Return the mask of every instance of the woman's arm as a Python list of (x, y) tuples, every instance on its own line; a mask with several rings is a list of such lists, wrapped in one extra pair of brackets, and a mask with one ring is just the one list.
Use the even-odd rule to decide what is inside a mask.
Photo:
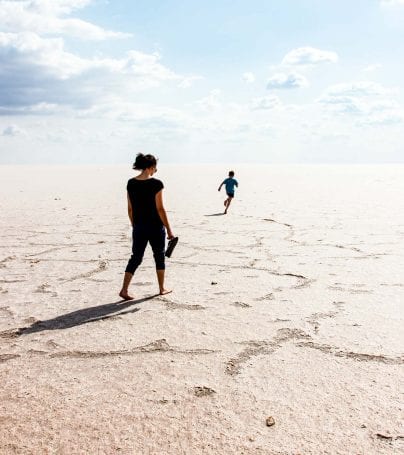
[(162, 196), (163, 190), (161, 190), (155, 195), (156, 207), (160, 218), (167, 230), (167, 235), (168, 239), (170, 239), (174, 237), (168, 219), (163, 203), (163, 198)]
[(128, 192), (127, 194), (128, 208), (128, 215), (131, 222), (132, 226), (134, 225), (133, 218), (133, 211), (131, 202), (129, 196)]

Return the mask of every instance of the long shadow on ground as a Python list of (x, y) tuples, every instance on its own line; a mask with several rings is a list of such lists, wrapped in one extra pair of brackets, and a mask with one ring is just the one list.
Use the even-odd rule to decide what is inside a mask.
[(30, 326), (17, 329), (13, 335), (18, 336), (49, 330), (58, 330), (65, 329), (96, 321), (103, 320), (119, 315), (134, 313), (140, 310), (137, 308), (130, 309), (126, 311), (121, 311), (133, 306), (154, 298), (158, 296), (158, 294), (140, 299), (128, 301), (120, 301), (86, 308), (72, 312), (44, 321), (37, 321)]

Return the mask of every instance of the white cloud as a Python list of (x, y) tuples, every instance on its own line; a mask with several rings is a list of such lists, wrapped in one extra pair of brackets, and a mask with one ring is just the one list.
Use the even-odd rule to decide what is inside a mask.
[(17, 125), (13, 124), (12, 124), (3, 129), (2, 134), (2, 136), (16, 136), (25, 135), (25, 131), (18, 127)]
[(274, 108), (280, 105), (280, 101), (278, 97), (274, 95), (270, 95), (272, 96), (268, 96), (259, 98), (255, 98), (252, 100), (251, 107), (254, 110), (269, 110)]
[(0, 32), (0, 62), (3, 69), (0, 70), (3, 76), (8, 73), (13, 77), (20, 74), (19, 70), (37, 69), (33, 74), (29, 72), (26, 75), (27, 78), (35, 78), (36, 73), (40, 73), (44, 77), (50, 77), (58, 79), (67, 79), (72, 76), (79, 74), (88, 68), (89, 64), (86, 60), (64, 50), (64, 44), (62, 38), (43, 39), (39, 35), (30, 32), (18, 33), (6, 33)]
[(327, 94), (333, 96), (373, 96), (384, 95), (388, 94), (392, 92), (391, 90), (386, 88), (380, 84), (370, 81), (357, 81), (357, 82), (337, 84), (332, 86), (327, 89)]
[(203, 109), (201, 110), (210, 111), (215, 110), (222, 106), (221, 105), (219, 98), (221, 94), (221, 90), (215, 89), (211, 91), (207, 97), (201, 99), (201, 100), (197, 101), (197, 105), (198, 105)]
[(302, 47), (294, 49), (286, 54), (282, 61), (282, 65), (315, 65), (323, 63), (334, 63), (338, 61), (338, 54), (334, 52), (330, 51), (326, 51), (310, 47)]
[(282, 73), (278, 73), (273, 76), (268, 80), (267, 85), (267, 89), (287, 89), (304, 87), (308, 85), (307, 79), (302, 75), (298, 73), (293, 72), (288, 74)]
[(354, 115), (362, 115), (366, 114), (367, 110), (367, 104), (359, 100), (354, 97), (344, 96), (323, 96), (317, 101), (320, 103), (330, 107), (331, 109), (341, 113), (348, 113)]
[(395, 125), (400, 124), (404, 122), (404, 116), (403, 112), (383, 112), (383, 113), (372, 115), (365, 117), (357, 123), (361, 126), (381, 126), (386, 125), (384, 126)]
[(111, 59), (105, 60), (101, 60), (97, 63), (105, 64), (109, 69), (127, 74), (146, 81), (165, 81), (169, 80), (182, 79), (182, 78), (158, 62), (162, 58), (158, 53), (148, 54), (135, 50), (127, 52), (127, 58), (122, 60), (117, 60)]
[(389, 125), (398, 123), (403, 121), (404, 117), (402, 108), (391, 96), (394, 90), (388, 89), (381, 85), (370, 81), (360, 81), (346, 84), (339, 84), (329, 87), (318, 101), (333, 112), (343, 114), (349, 114), (358, 117), (358, 125), (362, 126), (371, 125)]
[(62, 112), (62, 108), (60, 105), (48, 103), (38, 103), (30, 105), (22, 106), (0, 106), (0, 115), (48, 115)]
[(14, 32), (32, 32), (41, 35), (52, 35), (59, 34), (73, 36), (87, 40), (102, 40), (112, 38), (124, 38), (130, 36), (130, 34), (106, 30), (94, 24), (77, 18), (63, 17), (70, 14), (75, 10), (83, 7), (92, 2), (89, 0), (69, 0), (30, 0), (22, 1), (0, 0), (0, 26), (3, 31)]
[(147, 54), (133, 50), (128, 52), (124, 58), (96, 58), (86, 59), (65, 50), (63, 38), (44, 38), (32, 32), (22, 33), (0, 33), (0, 75), (2, 83), (0, 87), (0, 113), (12, 113), (20, 110), (32, 113), (40, 113), (49, 108), (58, 105), (72, 106), (76, 108), (87, 108), (111, 96), (121, 96), (127, 98), (131, 93), (160, 85), (165, 82), (174, 81), (180, 82), (185, 79), (160, 63), (161, 57), (157, 54)]
[[(70, 14), (73, 10), (82, 8), (94, 2), (91, 0), (17, 0), (17, 2), (26, 5), (29, 10), (39, 12), (37, 13), (60, 14)], [(5, 3), (9, 3), (10, 1), (5, 1)]]
[(135, 92), (161, 86), (164, 83), (174, 82), (181, 88), (190, 87), (199, 76), (181, 76), (161, 63), (161, 56), (157, 53), (148, 54), (137, 50), (130, 50), (122, 58), (98, 57), (88, 58), (66, 49), (64, 38), (72, 36), (87, 39), (105, 39), (123, 36), (121, 33), (111, 32), (95, 25), (70, 16), (77, 10), (91, 4), (93, 0), (0, 0), (0, 115), (27, 115), (62, 114), (73, 108), (76, 112), (100, 112), (93, 107), (105, 105), (107, 99), (118, 104), (123, 100), (129, 101), (136, 98)]
[(251, 83), (255, 82), (255, 75), (251, 72), (244, 72), (242, 76), (242, 80), (247, 83)]

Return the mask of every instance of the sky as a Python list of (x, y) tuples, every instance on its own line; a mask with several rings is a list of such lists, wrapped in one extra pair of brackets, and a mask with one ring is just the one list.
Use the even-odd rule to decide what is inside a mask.
[(404, 163), (404, 0), (37, 0), (0, 0), (0, 164), (96, 164), (133, 162), (136, 152), (151, 153), (168, 163)]

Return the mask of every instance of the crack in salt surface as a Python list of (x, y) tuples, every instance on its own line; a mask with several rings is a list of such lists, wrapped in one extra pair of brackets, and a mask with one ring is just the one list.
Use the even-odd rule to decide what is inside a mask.
[(15, 259), (16, 259), (16, 256), (9, 256), (5, 258), (0, 261), (0, 268), (6, 268), (6, 263)]
[(374, 292), (371, 290), (363, 289), (359, 289), (345, 288), (341, 286), (337, 286), (333, 285), (332, 286), (328, 286), (328, 289), (337, 291), (348, 292), (351, 294), (370, 294)]
[(27, 258), (35, 257), (41, 255), (61, 250), (73, 245), (62, 245), (64, 246), (60, 246), (51, 248), (35, 253), (26, 255)]
[(20, 356), (19, 354), (0, 354), (0, 363), (1, 363), (17, 358), (21, 357)]
[(293, 228), (293, 226), (289, 224), (277, 221), (273, 219), (269, 218), (264, 218), (263, 221), (266, 221), (271, 222), (285, 226), (289, 228)]
[(195, 311), (196, 310), (201, 310), (206, 309), (206, 307), (198, 304), (180, 304), (170, 300), (166, 299), (158, 299), (160, 300), (165, 304), (167, 309), (172, 310), (179, 309)]
[(271, 222), (277, 224), (287, 227), (289, 230), (288, 234), (282, 239), (286, 241), (303, 246), (306, 246), (306, 242), (293, 239), (296, 233), (293, 225), (286, 223), (280, 222), (271, 218), (264, 218), (263, 221)]
[[(288, 272), (287, 273), (283, 273), (261, 267), (256, 267), (240, 265), (226, 265), (226, 268), (230, 269), (247, 270), (263, 271), (268, 273), (272, 275), (281, 277), (283, 276), (295, 278), (303, 281), (303, 282), (292, 287), (296, 289), (307, 287), (315, 281), (314, 279), (310, 279), (302, 275)], [(185, 261), (173, 260), (170, 262), (182, 265), (189, 265), (195, 267), (203, 266), (212, 267), (223, 267), (223, 264), (208, 263)]]
[(382, 363), (399, 365), (404, 364), (404, 355), (399, 357), (393, 357), (387, 356), (383, 354), (378, 354), (358, 353), (350, 351), (345, 351), (335, 346), (324, 344), (317, 343), (310, 341), (308, 342), (302, 342), (296, 343), (297, 346), (307, 348), (319, 350), (324, 353), (332, 355), (338, 357), (353, 359), (359, 361), (377, 362)]
[(299, 329), (283, 328), (278, 330), (276, 336), (270, 341), (265, 340), (261, 341), (249, 341), (242, 344), (248, 344), (248, 347), (246, 348), (235, 357), (229, 360), (226, 364), (225, 372), (230, 375), (234, 375), (239, 374), (243, 365), (251, 358), (260, 355), (270, 355), (280, 348), (289, 341), (297, 339), (311, 339), (310, 335)]
[(219, 351), (208, 349), (195, 349), (183, 350), (170, 346), (165, 339), (160, 339), (143, 346), (139, 346), (128, 350), (104, 351), (83, 351), (75, 350), (50, 354), (49, 357), (54, 358), (95, 358), (110, 357), (124, 355), (133, 355), (142, 353), (165, 352), (171, 352), (179, 354), (201, 355), (214, 353)]
[(102, 272), (106, 270), (108, 266), (108, 261), (104, 260), (100, 261), (99, 260), (99, 264), (97, 268), (81, 274), (65, 279), (61, 279), (61, 281), (66, 282), (70, 282), (83, 278), (89, 278), (93, 276), (95, 274)]
[(318, 242), (318, 243), (311, 245), (314, 246), (318, 246), (331, 247), (340, 249), (344, 249), (356, 252), (362, 254), (366, 255), (367, 253), (362, 250), (358, 248), (353, 246), (337, 244), (325, 243)]
[(0, 332), (0, 338), (9, 339), (13, 339), (18, 337), (19, 335), (18, 329), (9, 329)]
[(327, 312), (321, 312), (313, 313), (305, 319), (309, 322), (308, 323), (312, 325), (316, 334), (318, 333), (320, 326), (319, 320), (324, 319), (330, 318), (334, 318), (339, 314), (344, 311), (343, 308), (345, 303), (343, 302), (332, 302), (332, 305), (336, 308), (335, 310), (331, 310)]
[(245, 308), (249, 308), (252, 306), (248, 304), (243, 302), (236, 301), (236, 302), (231, 303), (231, 305), (238, 307)]
[(17, 280), (19, 279), (13, 280), (2, 279), (1, 278), (0, 283), (4, 284), (19, 283), (29, 281), (24, 279), (22, 280)]

